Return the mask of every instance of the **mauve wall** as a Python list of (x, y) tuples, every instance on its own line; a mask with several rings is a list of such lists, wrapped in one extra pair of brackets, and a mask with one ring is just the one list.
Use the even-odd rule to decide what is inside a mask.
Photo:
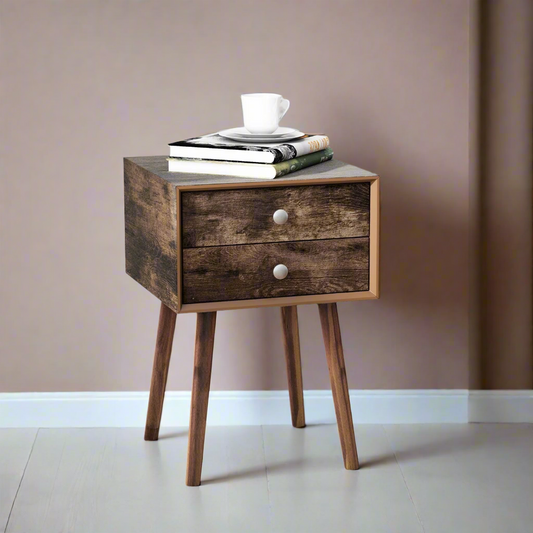
[[(122, 156), (166, 154), (169, 141), (240, 124), (239, 94), (254, 91), (278, 91), (293, 102), (284, 124), (329, 134), (337, 158), (382, 174), (382, 300), (338, 305), (351, 388), (465, 388), (469, 381), (468, 229), (469, 219), (469, 3), (463, 0), (441, 2), (400, 0), (225, 2), (43, 1), (0, 2), (1, 162), (0, 391), (146, 390), (149, 386), (159, 302), (124, 273)], [(213, 389), (278, 389), (286, 387), (278, 309), (219, 312), (212, 383)], [(330, 388), (316, 306), (303, 306), (300, 313), (305, 389)], [(168, 389), (190, 389), (195, 316), (179, 315)]]

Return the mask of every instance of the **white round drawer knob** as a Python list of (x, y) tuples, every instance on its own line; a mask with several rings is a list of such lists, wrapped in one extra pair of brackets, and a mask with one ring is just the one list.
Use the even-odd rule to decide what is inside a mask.
[(288, 219), (288, 214), (285, 210), (281, 209), (279, 209), (275, 211), (273, 215), (273, 219), (275, 223), (281, 225), (286, 223)]
[(287, 277), (288, 273), (288, 269), (285, 265), (281, 264), (279, 264), (275, 266), (273, 270), (273, 274), (276, 279), (281, 280)]

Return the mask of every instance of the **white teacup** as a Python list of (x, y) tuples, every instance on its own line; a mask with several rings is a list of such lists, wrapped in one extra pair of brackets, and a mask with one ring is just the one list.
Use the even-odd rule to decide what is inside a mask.
[(251, 93), (241, 95), (243, 111), (244, 126), (250, 133), (259, 134), (265, 134), (272, 133), (278, 129), (280, 121), (289, 109), (290, 104), (289, 100), (283, 98), (281, 95), (272, 93)]

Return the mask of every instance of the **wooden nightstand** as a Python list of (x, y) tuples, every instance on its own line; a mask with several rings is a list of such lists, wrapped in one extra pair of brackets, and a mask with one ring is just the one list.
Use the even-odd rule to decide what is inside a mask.
[(294, 427), (305, 427), (297, 311), (298, 304), (318, 303), (345, 468), (358, 469), (358, 461), (336, 302), (379, 298), (379, 179), (375, 174), (335, 160), (274, 180), (264, 180), (169, 173), (165, 156), (128, 158), (124, 159), (125, 197), (126, 272), (161, 301), (161, 306), (145, 435), (145, 440), (157, 440), (158, 436), (177, 313), (197, 312), (197, 322), (186, 484), (194, 487), (200, 484), (216, 318), (216, 311), (278, 305), (281, 311), (292, 420)]

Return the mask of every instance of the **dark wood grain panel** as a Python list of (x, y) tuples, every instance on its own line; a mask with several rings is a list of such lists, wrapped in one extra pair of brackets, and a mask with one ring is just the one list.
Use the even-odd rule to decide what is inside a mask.
[[(335, 293), (361, 291), (367, 291), (369, 286), (369, 238), (351, 238), (281, 243), (198, 248), (183, 249), (183, 295), (185, 303), (194, 303)], [(284, 280), (278, 280), (273, 275), (273, 268), (279, 264), (285, 264), (290, 272)]]
[(176, 194), (175, 187), (126, 158), (124, 162), (125, 219), (126, 272), (174, 311), (178, 311), (177, 284), (177, 250), (176, 245), (177, 233)]
[[(193, 192), (183, 192), (181, 201), (183, 229), (183, 248), (211, 246), (341, 238), (368, 236), (370, 219), (370, 183), (362, 182), (345, 184), (258, 188)], [(290, 215), (286, 224), (275, 224), (272, 213), (283, 208)]]

